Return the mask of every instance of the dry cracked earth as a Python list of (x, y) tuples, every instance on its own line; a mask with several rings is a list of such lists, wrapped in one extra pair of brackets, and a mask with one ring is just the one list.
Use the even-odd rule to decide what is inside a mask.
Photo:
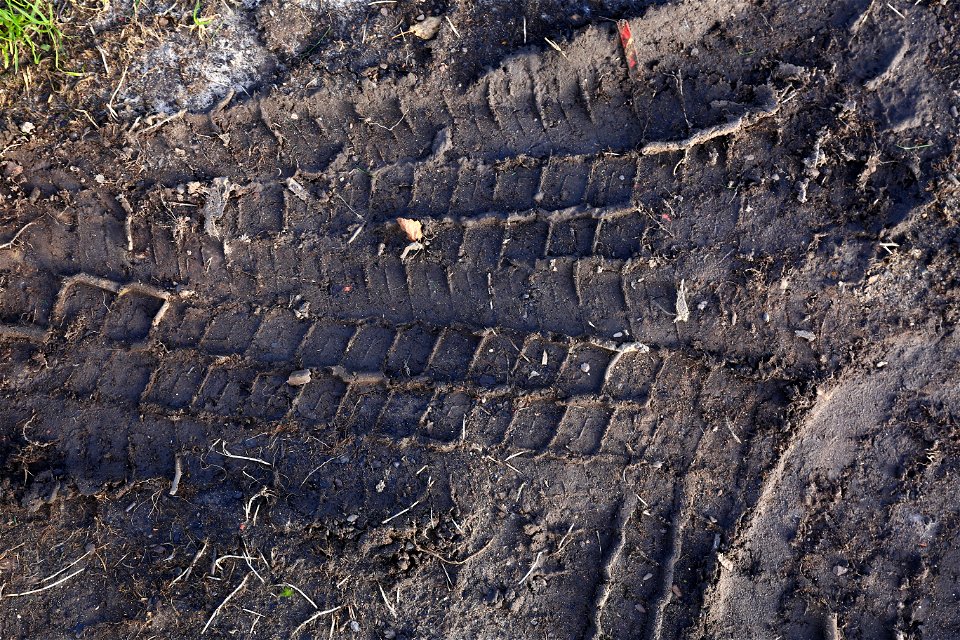
[[(960, 637), (960, 340), (958, 336), (958, 132), (960, 13), (953, 2), (687, 0), (616, 9), (633, 31), (631, 70), (615, 23), (587, 10), (555, 42), (461, 51), (455, 36), (480, 44), (495, 26), (468, 16), (510, 14), (509, 6), (455, 4), (420, 72), (358, 76), (347, 69), (319, 73), (307, 63), (192, 110), (97, 124), (78, 135), (59, 135), (53, 120), (31, 137), (11, 115), (5, 122), (0, 237), (0, 633), (3, 638), (475, 638), (944, 639)], [(421, 221), (425, 237), (413, 247), (396, 219)]]

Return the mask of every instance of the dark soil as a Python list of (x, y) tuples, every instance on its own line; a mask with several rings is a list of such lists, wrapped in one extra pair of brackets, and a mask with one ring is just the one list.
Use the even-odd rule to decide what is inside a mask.
[[(959, 7), (947, 2), (716, 0), (577, 6), (553, 2), (480, 2), (323, 6), (265, 1), (257, 6), (224, 8), (223, 31), (198, 35), (150, 4), (132, 20), (114, 16), (68, 43), (83, 78), (41, 68), (27, 85), (22, 74), (0, 77), (5, 112), (0, 147), (0, 638), (784, 638), (932, 640), (960, 637), (960, 338), (954, 328), (960, 312)], [(638, 65), (630, 73), (613, 18), (629, 18)], [(401, 36), (420, 14), (443, 17), (437, 37)], [(411, 247), (396, 218), (420, 220), (425, 238)]]

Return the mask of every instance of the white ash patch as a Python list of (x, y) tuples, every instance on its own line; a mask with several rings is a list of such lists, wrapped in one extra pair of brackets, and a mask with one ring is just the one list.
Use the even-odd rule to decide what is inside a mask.
[(117, 111), (128, 110), (171, 115), (182, 109), (197, 111), (209, 108), (230, 91), (245, 92), (273, 72), (276, 65), (276, 57), (260, 42), (252, 13), (220, 2), (211, 21), (204, 28), (189, 28), (190, 18), (178, 16), (181, 25), (166, 31), (161, 41), (148, 40), (145, 46), (134, 55), (124, 83), (115, 101)]

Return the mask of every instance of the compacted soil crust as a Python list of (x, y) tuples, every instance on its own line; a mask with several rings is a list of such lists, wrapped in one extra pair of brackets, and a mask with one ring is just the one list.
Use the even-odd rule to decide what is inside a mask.
[[(47, 67), (3, 76), (0, 203), (0, 635), (4, 638), (784, 638), (932, 640), (960, 637), (960, 347), (958, 130), (960, 21), (955, 2), (685, 0), (634, 4), (507, 3), (316, 5), (268, 2), (228, 7), (208, 27), (145, 4), (132, 19), (116, 7), (67, 43), (77, 77)], [(420, 222), (423, 236), (400, 228), (398, 217)]]

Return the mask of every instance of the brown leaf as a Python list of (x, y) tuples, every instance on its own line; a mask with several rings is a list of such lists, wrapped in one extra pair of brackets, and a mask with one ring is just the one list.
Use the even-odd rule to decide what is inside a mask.
[(418, 221), (404, 218), (398, 218), (397, 221), (400, 227), (412, 242), (417, 242), (423, 238), (422, 224)]

